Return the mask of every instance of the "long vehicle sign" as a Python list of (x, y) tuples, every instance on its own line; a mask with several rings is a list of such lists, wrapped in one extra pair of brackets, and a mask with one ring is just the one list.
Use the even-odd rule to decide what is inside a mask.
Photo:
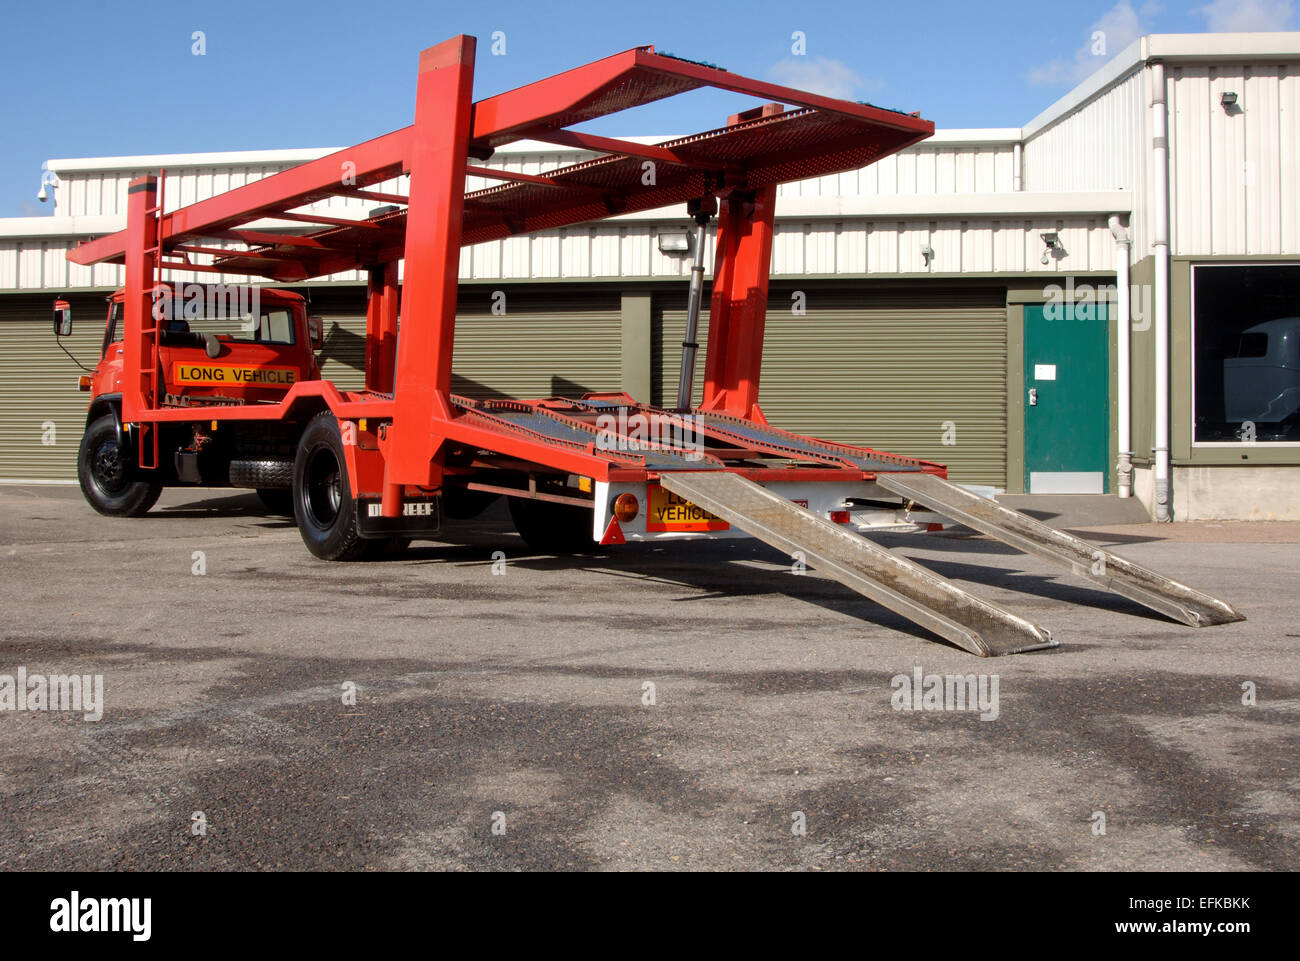
[(729, 523), (657, 484), (651, 484), (648, 489), (649, 511), (646, 520), (646, 532), (726, 531), (730, 529)]
[(294, 367), (270, 367), (180, 362), (175, 362), (171, 384), (197, 386), (290, 387), (298, 380), (298, 370)]

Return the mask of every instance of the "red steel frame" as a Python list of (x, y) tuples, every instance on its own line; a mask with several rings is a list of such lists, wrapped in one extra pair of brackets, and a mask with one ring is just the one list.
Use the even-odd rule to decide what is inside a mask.
[[(159, 422), (196, 420), (193, 410), (159, 405), (151, 294), (163, 268), (242, 273), (289, 283), (360, 267), (368, 270), (366, 392), (340, 392), (329, 381), (299, 381), (279, 404), (204, 409), (203, 420), (284, 419), (304, 399), (319, 398), (341, 419), (369, 418), (384, 425), (375, 444), (348, 452), (354, 494), (382, 492), (384, 516), (398, 516), (404, 487), (438, 488), (443, 478), (442, 455), (448, 445), (480, 449), (600, 480), (633, 479), (639, 472), (624, 459), (491, 429), (456, 407), (450, 396), (460, 249), (465, 243), (676, 203), (711, 192), (719, 199), (719, 220), (702, 409), (763, 423), (758, 397), (777, 183), (855, 168), (932, 135), (934, 125), (918, 117), (794, 90), (637, 48), (480, 101), (471, 99), (476, 40), (460, 35), (421, 53), (413, 125), (167, 214), (158, 209), (156, 178), (140, 177), (130, 185), (127, 230), (85, 243), (67, 255), (76, 263), (124, 262), (126, 271), (122, 420), (151, 432)], [(663, 145), (640, 145), (565, 129), (572, 124), (703, 86), (760, 96), (801, 109), (786, 115), (778, 103), (733, 117), (726, 129)], [(607, 157), (540, 178), (473, 166), (469, 160), (525, 137), (609, 153)], [(406, 211), (359, 222), (295, 210), (336, 194), (407, 205)], [(599, 183), (627, 160), (663, 165), (665, 186)], [(248, 228), (262, 217), (314, 224), (319, 230), (302, 236)], [(812, 156), (780, 131), (828, 130), (825, 150)], [(410, 174), (410, 198), (367, 189), (405, 173)], [(466, 196), (466, 174), (496, 178), (506, 184)], [(242, 243), (244, 250), (226, 250), (198, 243), (215, 239)], [(191, 263), (190, 253), (218, 255), (212, 264)], [(397, 262), (406, 259), (405, 282), (398, 286)], [(396, 338), (400, 298), (402, 337)]]

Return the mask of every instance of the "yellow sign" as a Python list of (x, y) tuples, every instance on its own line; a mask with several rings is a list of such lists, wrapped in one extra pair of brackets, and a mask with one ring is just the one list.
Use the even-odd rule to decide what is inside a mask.
[(277, 387), (288, 388), (298, 380), (298, 369), (293, 367), (257, 367), (185, 362), (178, 362), (173, 365), (171, 384), (197, 386)]
[(729, 523), (658, 485), (652, 485), (648, 487), (649, 513), (646, 519), (646, 531), (651, 532), (682, 531), (729, 531)]

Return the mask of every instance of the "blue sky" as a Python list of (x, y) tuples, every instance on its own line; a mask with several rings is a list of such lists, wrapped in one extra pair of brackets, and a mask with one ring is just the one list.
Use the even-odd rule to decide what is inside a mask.
[[(1213, 0), (1206, 2), (915, 2), (750, 0), (606, 2), (395, 2), (383, 3), (220, 0), (216, 2), (1, 2), (0, 54), (5, 90), (0, 106), (0, 217), (47, 215), (52, 205), (36, 203), (43, 161), (51, 158), (349, 145), (411, 122), (418, 50), (460, 32), (480, 38), (475, 97), (495, 93), (632, 46), (653, 43), (657, 49), (754, 76), (910, 111), (917, 110), (941, 127), (1021, 126), (1142, 33), (1256, 29), (1300, 29), (1295, 0)], [(697, 93), (603, 121), (589, 129), (611, 134), (683, 134), (711, 128), (748, 101), (728, 94)], [(489, 54), (494, 31), (505, 33), (505, 55)], [(803, 56), (792, 54), (796, 30), (806, 38)], [(1093, 54), (1097, 31), (1105, 36), (1106, 57)], [(204, 55), (195, 55), (194, 31), (203, 31)]]

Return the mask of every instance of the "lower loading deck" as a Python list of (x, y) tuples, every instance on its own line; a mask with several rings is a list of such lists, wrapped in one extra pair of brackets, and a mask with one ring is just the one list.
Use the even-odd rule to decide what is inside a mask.
[(860, 536), (863, 531), (904, 526), (887, 518), (938, 515), (970, 526), (1017, 549), (1058, 564), (1101, 587), (1112, 590), (1193, 627), (1245, 619), (1232, 606), (948, 482), (940, 465), (867, 449), (834, 444), (785, 432), (765, 424), (707, 412), (675, 412), (638, 404), (625, 396), (532, 402), (452, 400), (462, 417), (490, 430), (525, 436), (542, 445), (563, 445), (610, 459), (608, 479), (593, 485), (593, 537), (607, 543), (626, 539), (610, 504), (621, 494), (631, 493), (648, 507), (636, 523), (635, 533), (652, 536), (656, 489), (667, 491), (695, 510), (675, 533), (679, 536), (711, 536), (732, 526), (802, 560), (845, 585), (975, 654), (993, 656), (1056, 646), (1051, 634), (1039, 625), (980, 598), (923, 567)]
[[(991, 656), (1056, 646), (1049, 631), (862, 537), (873, 530), (926, 529), (941, 518), (963, 524), (1193, 627), (1245, 619), (1228, 604), (948, 482), (945, 467), (926, 461), (792, 434), (762, 422), (705, 411), (672, 411), (639, 404), (622, 394), (526, 401), (450, 398), (451, 417), (435, 425), (445, 438), (444, 495), (456, 489), (552, 502), (590, 517), (592, 539), (607, 544), (626, 540), (746, 535), (759, 538), (970, 652)], [(361, 441), (367, 421), (391, 418), (391, 399), (379, 393), (339, 395), (326, 381), (307, 389), (328, 401), (339, 419), (360, 425), (353, 464), (370, 466), (351, 478), (359, 501), (383, 485), (381, 449)], [(665, 498), (686, 511), (685, 523), (656, 525), (652, 515)], [(274, 411), (262, 407), (260, 420), (288, 416), (295, 390)], [(249, 420), (250, 407), (210, 412), (212, 417)], [(618, 516), (616, 501), (632, 496), (632, 516)]]

